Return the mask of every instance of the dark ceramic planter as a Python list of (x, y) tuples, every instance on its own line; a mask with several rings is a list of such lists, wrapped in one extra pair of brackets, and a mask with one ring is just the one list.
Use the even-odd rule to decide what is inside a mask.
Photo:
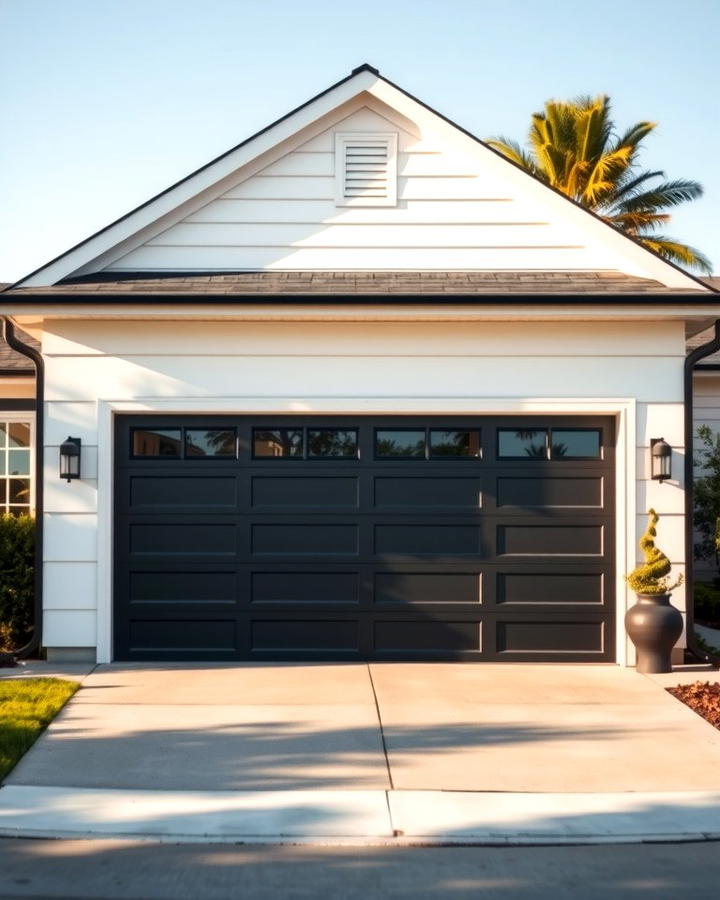
[(682, 632), (683, 622), (681, 613), (671, 605), (669, 594), (637, 594), (637, 602), (625, 614), (625, 628), (637, 651), (636, 671), (643, 673), (666, 673), (672, 671), (671, 652)]

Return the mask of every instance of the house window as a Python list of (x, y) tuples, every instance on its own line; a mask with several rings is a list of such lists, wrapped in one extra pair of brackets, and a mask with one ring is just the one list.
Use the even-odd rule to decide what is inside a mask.
[(336, 206), (395, 206), (397, 202), (397, 134), (336, 133), (335, 160)]
[(32, 475), (33, 456), (32, 433), (32, 422), (26, 418), (14, 418), (0, 413), (0, 513), (15, 515), (28, 514), (33, 511), (34, 499), (34, 489)]

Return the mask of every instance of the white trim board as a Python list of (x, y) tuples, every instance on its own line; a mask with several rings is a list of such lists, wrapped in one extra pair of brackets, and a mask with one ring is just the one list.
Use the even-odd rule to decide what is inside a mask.
[(616, 573), (615, 584), (616, 606), (616, 657), (618, 665), (634, 665), (634, 651), (625, 633), (623, 618), (629, 596), (623, 575), (635, 568), (636, 472), (636, 402), (634, 398), (564, 399), (509, 398), (505, 399), (411, 398), (347, 398), (307, 397), (301, 401), (289, 398), (245, 397), (236, 398), (152, 400), (147, 402), (99, 400), (98, 405), (98, 468), (97, 663), (112, 662), (113, 534), (114, 458), (114, 419), (117, 414), (142, 413), (190, 414), (221, 413), (242, 415), (248, 413), (321, 414), (412, 414), (445, 415), (452, 413), (471, 415), (502, 414), (603, 414), (616, 416)]

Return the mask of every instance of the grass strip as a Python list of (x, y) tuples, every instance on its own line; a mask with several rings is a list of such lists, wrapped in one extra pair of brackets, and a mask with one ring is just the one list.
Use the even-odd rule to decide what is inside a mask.
[(18, 679), (0, 679), (0, 779), (7, 775), (79, 687), (79, 683), (52, 678), (36, 678)]

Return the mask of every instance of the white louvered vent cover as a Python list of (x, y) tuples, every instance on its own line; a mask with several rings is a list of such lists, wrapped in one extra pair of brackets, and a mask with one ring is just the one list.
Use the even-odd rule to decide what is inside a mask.
[(336, 206), (395, 206), (397, 202), (397, 134), (336, 133)]

